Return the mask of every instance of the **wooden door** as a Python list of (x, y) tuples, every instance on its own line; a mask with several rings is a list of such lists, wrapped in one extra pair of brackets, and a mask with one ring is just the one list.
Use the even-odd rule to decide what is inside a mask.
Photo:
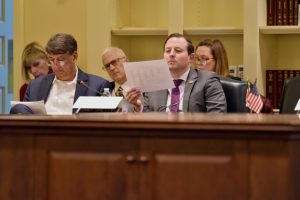
[(137, 140), (133, 138), (120, 137), (72, 136), (41, 136), (37, 138), (36, 171), (36, 184), (35, 199), (39, 200), (43, 199), (52, 200), (106, 200), (135, 199), (136, 191), (137, 170), (134, 164), (135, 163), (134, 154), (137, 150)]
[(248, 174), (247, 142), (235, 140), (200, 138), (153, 138), (143, 140), (141, 144), (141, 155), (148, 155), (149, 160), (147, 165), (145, 165), (145, 173), (149, 175), (147, 180), (142, 181), (146, 184), (142, 191), (144, 192), (143, 199), (154, 200), (193, 200), (197, 199), (214, 200), (220, 200), (247, 199)]
[(2, 134), (6, 131), (1, 127), (2, 135), (1, 133), (0, 140), (0, 200), (33, 200), (33, 189), (34, 173), (33, 169), (34, 157), (34, 141), (32, 136), (28, 135), (23, 135), (17, 134), (12, 131), (7, 131), (7, 134)]

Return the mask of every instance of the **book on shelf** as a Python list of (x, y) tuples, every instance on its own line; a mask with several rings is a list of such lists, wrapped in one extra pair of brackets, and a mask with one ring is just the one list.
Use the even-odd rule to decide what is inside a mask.
[(275, 8), (276, 2), (275, 0), (267, 0), (267, 25), (272, 26), (270, 25), (275, 25), (275, 17), (277, 17), (273, 15), (277, 12), (273, 11), (277, 8)]
[(300, 0), (294, 0), (295, 2), (294, 7), (295, 5), (294, 12), (294, 25), (298, 25), (299, 27), (300, 23), (299, 25), (299, 19), (298, 21), (300, 12), (299, 10), (300, 8), (299, 2), (300, 4)]
[(294, 0), (288, 0), (288, 24), (293, 25), (294, 23)]
[(290, 0), (282, 0), (282, 25), (289, 25), (289, 21), (288, 17), (289, 15), (288, 10), (289, 12), (288, 7), (288, 1)]
[(280, 99), (282, 94), (282, 90), (284, 85), (285, 80), (289, 78), (300, 76), (300, 70), (266, 70), (266, 97), (271, 100), (273, 107), (273, 108), (278, 109), (280, 105)]
[(283, 7), (282, 3), (283, 5), (283, 0), (277, 0), (277, 4), (276, 8), (278, 9), (275, 10), (277, 18), (276, 19), (276, 25), (283, 25)]
[(285, 25), (298, 25), (299, 11), (299, 6), (300, 0), (266, 0), (267, 2), (267, 12), (266, 10), (267, 18), (267, 25), (269, 26), (280, 25), (278, 26)]

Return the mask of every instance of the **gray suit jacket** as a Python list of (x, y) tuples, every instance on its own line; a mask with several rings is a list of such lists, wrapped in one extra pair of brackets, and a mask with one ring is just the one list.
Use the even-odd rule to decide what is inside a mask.
[[(85, 73), (79, 69), (78, 70), (78, 75), (77, 79), (78, 81), (82, 81), (87, 85), (91, 88), (90, 89), (81, 84), (77, 84), (76, 87), (75, 91), (74, 102), (78, 99), (79, 96), (99, 96), (100, 94), (103, 90), (103, 88), (109, 88), (110, 86), (109, 82), (103, 78)], [(24, 101), (35, 101), (44, 100), (44, 102), (46, 102), (51, 89), (53, 80), (54, 80), (55, 74), (49, 74), (32, 80), (29, 84), (24, 97)]]
[[(208, 71), (191, 69), (190, 70), (185, 86), (183, 100), (183, 112), (226, 112), (227, 110), (226, 98), (219, 79), (216, 73)], [(168, 90), (159, 90), (161, 91), (149, 92), (144, 94), (144, 105), (143, 111), (146, 112), (156, 111), (161, 112), (166, 112), (166, 107), (168, 94)]]

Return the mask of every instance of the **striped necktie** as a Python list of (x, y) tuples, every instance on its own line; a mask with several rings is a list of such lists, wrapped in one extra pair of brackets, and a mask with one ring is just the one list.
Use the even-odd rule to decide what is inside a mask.
[(117, 90), (115, 92), (115, 96), (124, 97), (123, 93), (123, 89), (120, 85)]

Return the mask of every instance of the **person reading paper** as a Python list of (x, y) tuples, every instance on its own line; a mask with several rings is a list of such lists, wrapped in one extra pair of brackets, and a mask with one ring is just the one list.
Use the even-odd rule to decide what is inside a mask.
[[(29, 82), (29, 84), (25, 94), (24, 101), (37, 101), (44, 100), (47, 114), (72, 114), (76, 110), (72, 108), (73, 104), (79, 96), (99, 96), (99, 91), (100, 91), (109, 86), (109, 82), (101, 77), (89, 74), (86, 73), (79, 69), (76, 63), (78, 58), (77, 47), (77, 42), (71, 34), (59, 33), (50, 38), (46, 46), (46, 51), (48, 54), (49, 62), (53, 71), (53, 74), (49, 74), (35, 79)], [(18, 104), (11, 108), (10, 113), (13, 114), (34, 114), (33, 110), (22, 104)], [(84, 86), (83, 84), (78, 84), (78, 81), (83, 81), (89, 88)], [(90, 88), (94, 88), (94, 90), (88, 89)]]
[(143, 112), (211, 112), (222, 113), (226, 112), (227, 108), (225, 95), (218, 77), (214, 72), (206, 71), (199, 71), (191, 68), (191, 65), (194, 61), (194, 48), (191, 42), (181, 34), (177, 33), (173, 33), (167, 37), (163, 47), (164, 54), (164, 59), (167, 61), (169, 69), (174, 80), (175, 88), (170, 88), (166, 90), (162, 90), (144, 93), (144, 97), (143, 106), (140, 104), (141, 100), (139, 97), (141, 92), (137, 89), (133, 88), (128, 91), (126, 97), (127, 101), (135, 105), (135, 110), (138, 111), (143, 110)]

